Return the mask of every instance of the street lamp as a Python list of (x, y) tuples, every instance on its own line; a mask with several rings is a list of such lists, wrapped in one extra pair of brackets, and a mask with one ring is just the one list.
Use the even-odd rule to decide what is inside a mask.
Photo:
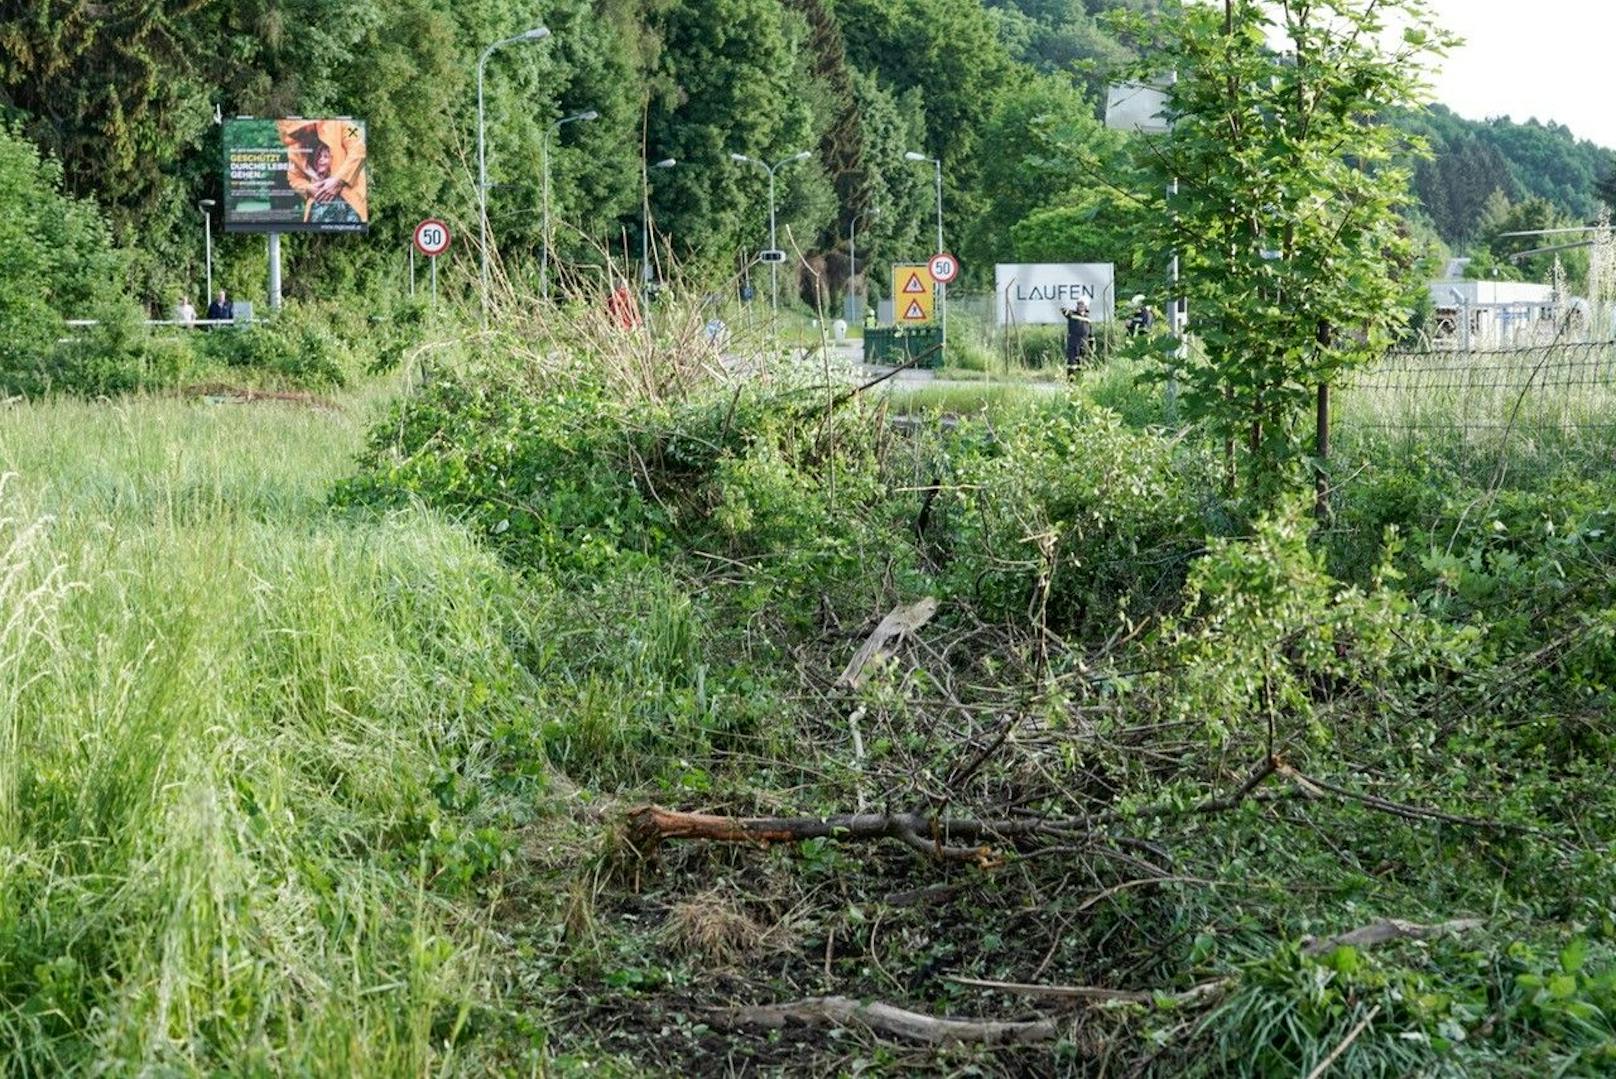
[[(848, 308), (847, 316), (849, 322), (857, 322), (858, 312), (856, 308), (857, 294), (855, 284), (857, 273), (856, 250), (856, 238), (855, 233), (858, 222), (873, 216), (879, 216), (879, 207), (872, 207), (853, 216), (849, 223), (849, 247)], [(866, 306), (867, 304), (867, 287), (866, 289)]]
[(214, 199), (204, 199), (198, 202), (198, 206), (204, 217), (206, 284), (206, 292), (205, 303), (211, 303), (213, 295), (212, 260), (211, 249), (211, 208), (217, 204)]
[(486, 331), (488, 323), (489, 279), (489, 250), (487, 208), (487, 181), (485, 147), (484, 92), (484, 68), (489, 57), (497, 48), (524, 41), (537, 41), (551, 36), (547, 27), (540, 26), (511, 37), (494, 42), (481, 52), (477, 66), (478, 156), (478, 196), (481, 254), (481, 286), (480, 291), (482, 328)]
[(542, 213), (543, 248), (541, 262), (541, 294), (545, 299), (549, 298), (548, 268), (550, 259), (551, 235), (549, 144), (551, 136), (568, 123), (593, 121), (599, 117), (595, 110), (587, 110), (553, 121), (546, 130), (541, 150), (543, 182)]
[[(933, 164), (935, 171), (936, 211), (937, 217), (936, 253), (940, 254), (945, 252), (943, 226), (943, 195), (941, 161), (918, 152), (910, 151), (904, 155), (906, 161), (928, 163)], [(942, 343), (946, 346), (947, 328), (946, 284), (938, 283), (938, 303), (941, 310), (940, 318)]]
[[(642, 311), (646, 319), (646, 324), (649, 328), (649, 315), (650, 285), (652, 273), (648, 252), (649, 222), (649, 201), (650, 191), (648, 173), (645, 178), (642, 196), (642, 264), (641, 275)], [(649, 166), (649, 168), (666, 170), (674, 168), (678, 163), (675, 158), (666, 158)]]
[[(810, 152), (805, 150), (792, 155), (777, 162), (772, 166), (760, 160), (738, 153), (731, 153), (731, 160), (744, 164), (754, 164), (763, 169), (769, 175), (769, 246), (771, 252), (778, 250), (776, 235), (775, 176), (778, 170), (789, 164), (805, 161), (812, 156)], [(772, 316), (777, 322), (778, 310), (778, 263), (771, 261), (771, 292)]]

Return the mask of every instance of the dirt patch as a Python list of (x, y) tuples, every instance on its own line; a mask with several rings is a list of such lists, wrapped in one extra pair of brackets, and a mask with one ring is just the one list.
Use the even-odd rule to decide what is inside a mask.
[(341, 411), (341, 407), (334, 401), (306, 391), (270, 391), (231, 386), (220, 383), (204, 383), (183, 388), (180, 392), (183, 396), (194, 399), (206, 399), (209, 403), (224, 404), (278, 403), (336, 412)]

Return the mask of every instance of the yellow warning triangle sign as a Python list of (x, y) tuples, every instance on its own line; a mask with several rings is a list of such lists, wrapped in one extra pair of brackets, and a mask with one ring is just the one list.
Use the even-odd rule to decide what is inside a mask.
[(928, 317), (927, 313), (921, 305), (919, 301), (912, 299), (905, 311), (903, 318), (907, 321), (925, 321)]
[(923, 293), (927, 291), (920, 278), (920, 274), (915, 271), (911, 271), (901, 291), (905, 294), (916, 294)]

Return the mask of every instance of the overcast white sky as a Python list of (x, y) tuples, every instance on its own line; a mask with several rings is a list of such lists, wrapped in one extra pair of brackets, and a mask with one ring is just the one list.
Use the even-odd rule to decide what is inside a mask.
[(1466, 44), (1448, 55), (1443, 70), (1434, 77), (1435, 99), (1471, 120), (1506, 114), (1519, 122), (1532, 118), (1563, 123), (1577, 136), (1616, 149), (1616, 3), (1611, 0), (1431, 0), (1436, 23), (1466, 39)]

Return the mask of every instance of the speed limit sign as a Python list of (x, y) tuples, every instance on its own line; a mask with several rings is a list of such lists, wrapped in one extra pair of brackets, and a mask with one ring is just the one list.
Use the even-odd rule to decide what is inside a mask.
[(451, 243), (451, 234), (447, 225), (439, 219), (430, 218), (420, 222), (414, 230), (413, 241), (415, 247), (422, 255), (435, 258), (448, 250)]
[(929, 272), (934, 281), (946, 285), (957, 277), (959, 270), (959, 265), (953, 254), (942, 252), (933, 256), (928, 263)]

